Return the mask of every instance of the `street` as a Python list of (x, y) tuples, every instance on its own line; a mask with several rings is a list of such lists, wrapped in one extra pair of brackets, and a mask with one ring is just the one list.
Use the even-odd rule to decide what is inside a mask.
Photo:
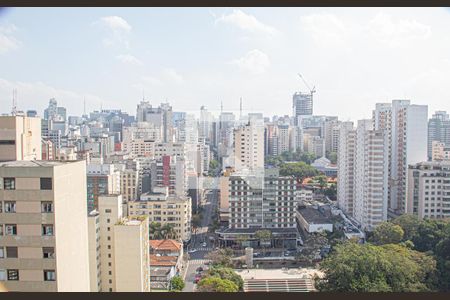
[(189, 258), (187, 270), (185, 274), (185, 287), (182, 292), (193, 292), (195, 288), (194, 282), (197, 268), (201, 267), (205, 270), (208, 266), (204, 264), (207, 262), (206, 255), (213, 250), (214, 244), (209, 240), (208, 227), (212, 222), (212, 216), (213, 216), (218, 204), (218, 189), (206, 191), (206, 198), (202, 204), (203, 210), (203, 217), (201, 221), (201, 225), (192, 236), (192, 241), (188, 249)]

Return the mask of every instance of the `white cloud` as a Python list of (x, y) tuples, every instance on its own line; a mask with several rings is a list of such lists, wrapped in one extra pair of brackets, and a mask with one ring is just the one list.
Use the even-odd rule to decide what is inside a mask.
[(268, 56), (263, 52), (257, 49), (255, 49), (250, 51), (244, 56), (238, 59), (231, 61), (231, 63), (237, 65), (241, 70), (255, 75), (265, 73), (270, 66), (270, 60)]
[(15, 25), (9, 24), (10, 25), (0, 26), (0, 54), (2, 54), (16, 49), (20, 46), (20, 42), (13, 36), (13, 34), (17, 29)]
[(163, 85), (163, 82), (159, 79), (155, 77), (147, 76), (146, 76), (142, 78), (142, 80), (145, 84), (156, 85)]
[(261, 22), (252, 15), (244, 13), (243, 11), (234, 9), (233, 12), (227, 15), (223, 15), (215, 20), (216, 24), (221, 22), (233, 25), (245, 31), (252, 33), (257, 33), (274, 34), (278, 31), (274, 28)]
[(368, 31), (379, 41), (394, 47), (402, 45), (411, 40), (424, 40), (431, 36), (431, 27), (412, 19), (401, 19), (393, 20), (392, 16), (381, 12), (375, 15), (368, 25)]
[(111, 46), (117, 44), (123, 45), (127, 48), (129, 48), (129, 43), (128, 36), (132, 29), (131, 25), (127, 21), (121, 17), (117, 16), (107, 16), (101, 18), (93, 24), (100, 24), (103, 28), (107, 30), (107, 35), (102, 41), (105, 46)]
[(326, 45), (335, 44), (343, 44), (345, 39), (349, 32), (348, 26), (344, 24), (344, 22), (334, 14), (323, 12), (325, 13), (315, 13), (307, 15), (300, 17), (301, 29), (305, 31), (310, 34), (315, 41), (320, 44)]
[(184, 77), (180, 74), (174, 69), (170, 68), (167, 68), (163, 70), (162, 75), (165, 80), (166, 81), (177, 84), (182, 84), (185, 82)]
[(108, 17), (103, 17), (99, 20), (105, 25), (108, 26), (111, 30), (116, 31), (123, 31), (127, 32), (131, 31), (132, 28), (130, 24), (124, 19), (118, 16), (106, 16)]
[(127, 64), (136, 65), (140, 66), (143, 65), (142, 61), (139, 60), (139, 59), (132, 55), (128, 54), (124, 54), (120, 55), (117, 55), (116, 58), (117, 59), (122, 62)]

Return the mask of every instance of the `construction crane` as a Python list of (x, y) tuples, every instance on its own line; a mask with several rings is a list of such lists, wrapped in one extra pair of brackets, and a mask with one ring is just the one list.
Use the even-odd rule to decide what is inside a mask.
[(312, 99), (313, 95), (316, 91), (315, 86), (313, 86), (312, 90), (309, 85), (308, 85), (306, 81), (300, 73), (298, 73), (298, 75), (302, 80), (308, 89), (309, 89), (311, 96)]

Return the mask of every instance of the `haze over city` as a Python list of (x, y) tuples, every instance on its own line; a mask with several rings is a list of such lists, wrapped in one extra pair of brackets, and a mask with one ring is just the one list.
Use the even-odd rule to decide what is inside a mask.
[(301, 73), (311, 87), (316, 86), (314, 113), (318, 115), (338, 115), (342, 120), (368, 118), (376, 102), (388, 102), (393, 99), (410, 99), (417, 104), (428, 104), (430, 112), (448, 107), (441, 107), (450, 97), (450, 91), (446, 88), (450, 83), (450, 21), (448, 9), (434, 8), (275, 8), (271, 9), (257, 8), (74, 8), (23, 8), (19, 9), (3, 9), (0, 14), (0, 113), (11, 112), (12, 90), (17, 89), (18, 110), (35, 109), (41, 113), (53, 96), (73, 115), (82, 115), (84, 98), (87, 112), (104, 108), (115, 108), (134, 113), (137, 102), (144, 98), (154, 104), (169, 101), (176, 111), (198, 111), (203, 104), (211, 111), (219, 111), (222, 100), (226, 111), (239, 110), (239, 97), (243, 97), (243, 110), (263, 112), (266, 116), (291, 114), (292, 94), (296, 91), (309, 91), (296, 74)]

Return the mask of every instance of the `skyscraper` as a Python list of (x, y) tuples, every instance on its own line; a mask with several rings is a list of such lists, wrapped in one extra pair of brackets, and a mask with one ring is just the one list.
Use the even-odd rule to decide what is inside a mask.
[(301, 116), (309, 116), (313, 114), (313, 103), (312, 96), (311, 94), (307, 94), (300, 92), (295, 92), (293, 96), (293, 116), (296, 122), (298, 121), (298, 117)]
[(428, 124), (428, 159), (432, 161), (432, 145), (433, 141), (443, 142), (445, 146), (450, 147), (450, 122), (449, 115), (444, 111), (436, 111), (434, 115), (429, 119)]

